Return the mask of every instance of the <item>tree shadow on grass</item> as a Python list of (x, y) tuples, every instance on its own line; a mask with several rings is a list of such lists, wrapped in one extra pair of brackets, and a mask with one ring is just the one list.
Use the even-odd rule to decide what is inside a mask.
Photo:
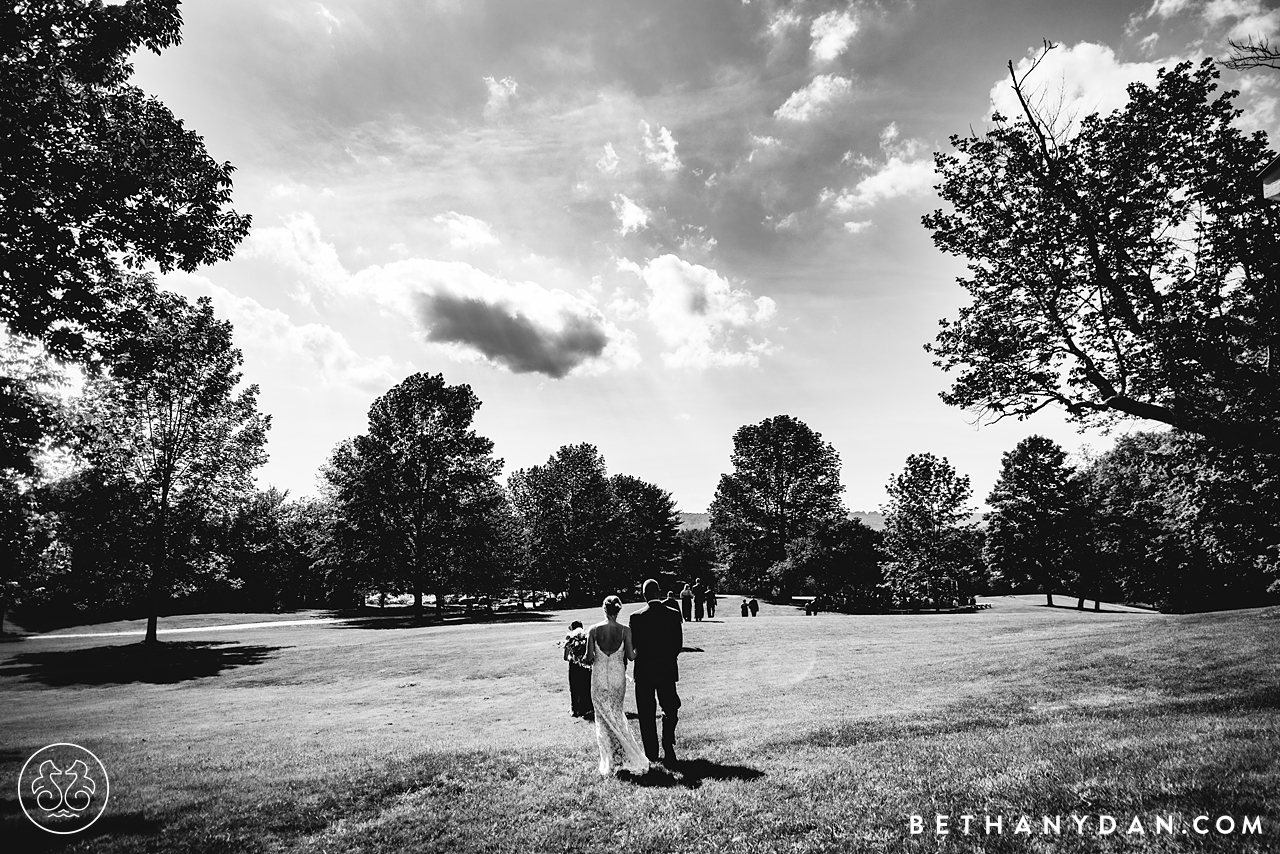
[(285, 647), (238, 644), (234, 642), (186, 641), (151, 644), (136, 643), (69, 650), (35, 652), (18, 654), (0, 665), (0, 677), (20, 677), (54, 687), (140, 683), (167, 684), (214, 676), (233, 668), (261, 664)]
[(105, 812), (91, 826), (80, 832), (68, 835), (55, 835), (40, 829), (24, 815), (15, 797), (0, 798), (0, 837), (6, 841), (5, 849), (14, 852), (30, 852), (61, 851), (74, 846), (82, 847), (85, 841), (95, 838), (118, 836), (135, 836), (150, 837), (158, 835), (164, 824), (160, 821), (136, 812), (114, 813), (109, 803)]
[(722, 781), (734, 780), (745, 781), (754, 781), (766, 775), (764, 771), (746, 766), (722, 764), (705, 759), (693, 759), (676, 762), (673, 768), (656, 766), (648, 773), (642, 775), (620, 774), (620, 778), (637, 786), (644, 787), (665, 788), (682, 787), (690, 789), (700, 788), (705, 780)]

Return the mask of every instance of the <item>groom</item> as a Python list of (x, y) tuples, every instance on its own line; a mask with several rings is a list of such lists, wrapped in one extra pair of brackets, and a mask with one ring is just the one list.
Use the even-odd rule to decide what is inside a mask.
[(646, 608), (630, 615), (630, 625), (635, 653), (634, 676), (637, 710), (645, 753), (651, 761), (658, 761), (658, 740), (655, 720), (656, 708), (660, 703), (663, 713), (662, 764), (670, 766), (676, 763), (675, 736), (680, 700), (676, 691), (678, 676), (677, 658), (683, 646), (681, 615), (664, 604), (658, 582), (650, 578), (643, 583), (643, 595), (648, 602)]

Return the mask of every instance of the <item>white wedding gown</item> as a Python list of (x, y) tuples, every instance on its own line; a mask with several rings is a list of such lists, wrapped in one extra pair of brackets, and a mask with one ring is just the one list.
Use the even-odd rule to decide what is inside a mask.
[(600, 752), (599, 773), (604, 776), (621, 769), (639, 775), (649, 770), (649, 762), (642, 747), (631, 730), (625, 714), (624, 705), (626, 686), (626, 660), (623, 645), (611, 654), (605, 654), (597, 645), (595, 658), (591, 671), (591, 691), (597, 740)]

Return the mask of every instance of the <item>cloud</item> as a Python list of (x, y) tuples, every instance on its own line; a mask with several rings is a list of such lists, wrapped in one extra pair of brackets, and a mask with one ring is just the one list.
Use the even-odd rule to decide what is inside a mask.
[(599, 171), (610, 176), (614, 176), (618, 174), (618, 170), (620, 159), (616, 153), (611, 143), (604, 144), (604, 155), (596, 162), (596, 166)]
[(786, 35), (788, 31), (802, 24), (803, 20), (798, 14), (791, 10), (787, 9), (777, 14), (772, 20), (768, 28), (768, 33), (776, 39), (780, 39)]
[(1266, 8), (1261, 0), (1210, 0), (1198, 3), (1193, 0), (1154, 0), (1144, 13), (1137, 13), (1130, 17), (1128, 29), (1132, 32), (1142, 22), (1155, 18), (1167, 20), (1191, 11), (1198, 12), (1203, 21), (1210, 26), (1228, 26), (1227, 36), (1231, 38), (1254, 38), (1271, 39), (1280, 34), (1280, 8)]
[[(1057, 117), (1056, 124), (1062, 128), (1094, 112), (1107, 113), (1124, 106), (1128, 99), (1126, 88), (1132, 82), (1155, 83), (1157, 70), (1167, 62), (1119, 62), (1110, 46), (1082, 42), (1070, 47), (1058, 47), (1050, 51), (1041, 64), (1027, 80), (1028, 100), (1044, 117)], [(1022, 109), (1007, 77), (993, 85), (989, 96), (994, 111), (1013, 121), (1022, 116)], [(1015, 65), (1015, 73), (1020, 79), (1030, 70), (1043, 48), (1034, 48)]]
[(575, 372), (589, 373), (635, 365), (639, 360), (632, 335), (611, 323), (588, 296), (545, 287), (535, 282), (514, 282), (485, 272), (469, 264), (412, 257), (351, 272), (344, 269), (333, 246), (323, 240), (310, 214), (295, 214), (277, 228), (256, 228), (248, 241), (254, 252), (300, 274), (306, 283), (333, 300), (373, 302), (390, 315), (407, 318), (418, 327), (427, 341), (442, 346), (450, 357), (465, 360), (483, 360), (516, 373), (536, 372), (558, 379)]
[(858, 29), (857, 19), (846, 11), (832, 11), (819, 16), (813, 21), (810, 31), (812, 42), (811, 48), (814, 58), (821, 62), (829, 62), (842, 54)]
[(641, 229), (647, 226), (649, 219), (648, 212), (623, 194), (617, 194), (611, 204), (615, 214), (619, 220), (618, 234), (624, 235)]
[(370, 359), (357, 353), (342, 334), (325, 324), (311, 323), (297, 325), (283, 312), (265, 307), (252, 298), (236, 295), (201, 276), (179, 272), (164, 276), (164, 284), (183, 294), (212, 297), (219, 316), (232, 322), (236, 344), (254, 353), (267, 353), (274, 361), (300, 359), (310, 362), (318, 368), (322, 381), (328, 386), (353, 388), (364, 393), (381, 393), (412, 371), (410, 366), (398, 366), (386, 355)]
[(836, 210), (843, 213), (866, 208), (888, 199), (921, 194), (930, 191), (936, 181), (932, 159), (905, 160), (897, 156), (892, 156), (874, 173), (861, 179), (851, 191), (845, 191), (835, 198), (834, 205)]
[(491, 245), (496, 245), (500, 242), (492, 233), (492, 227), (487, 223), (477, 218), (450, 211), (445, 214), (434, 217), (432, 221), (445, 225), (450, 237), (450, 246), (456, 249), (469, 250)]
[(482, 78), (488, 90), (488, 95), (484, 109), (484, 114), (488, 117), (495, 115), (508, 106), (511, 100), (515, 98), (519, 84), (512, 77), (504, 77), (500, 81), (489, 75)]
[(341, 21), (329, 10), (324, 5), (317, 3), (317, 13), (321, 18), (328, 32), (332, 33), (336, 27), (341, 26)]
[[(886, 159), (879, 164), (864, 156), (849, 159), (874, 171), (857, 182), (851, 190), (847, 188), (838, 193), (823, 189), (820, 201), (831, 202), (835, 211), (840, 214), (868, 208), (888, 199), (918, 195), (930, 191), (936, 182), (932, 157), (927, 154), (928, 148), (921, 140), (913, 139), (899, 140), (899, 131), (896, 123), (890, 123), (880, 133), (880, 146)], [(857, 233), (870, 226), (871, 222), (847, 222), (843, 225), (848, 232)]]
[(644, 157), (647, 162), (656, 166), (665, 173), (671, 174), (679, 171), (682, 165), (675, 153), (677, 144), (669, 130), (665, 127), (660, 127), (656, 137), (651, 131), (649, 124), (645, 121), (641, 120), (639, 124), (642, 134), (642, 140), (644, 147)]
[(848, 79), (835, 75), (817, 75), (807, 86), (792, 93), (773, 115), (777, 118), (794, 121), (807, 121), (822, 113), (835, 102), (848, 96), (852, 90), (852, 84)]
[(647, 313), (660, 339), (667, 347), (662, 360), (669, 366), (697, 369), (758, 364), (760, 356), (772, 353), (775, 349), (767, 339), (756, 340), (751, 334), (763, 328), (776, 312), (774, 300), (764, 296), (754, 299), (748, 291), (733, 288), (728, 281), (709, 268), (686, 262), (674, 255), (667, 254), (651, 260), (644, 267), (625, 259), (618, 262), (618, 269), (636, 274), (648, 288)]
[(502, 364), (514, 373), (540, 373), (553, 378), (562, 378), (583, 363), (601, 357), (610, 344), (610, 338), (604, 327), (591, 316), (566, 314), (556, 328), (544, 325), (515, 308), (499, 303), (489, 303), (478, 297), (446, 293), (422, 293), (418, 297), (423, 323), (428, 326), (427, 337), (429, 341), (461, 345), (474, 349), (493, 362)]
[(867, 221), (847, 221), (843, 223), (843, 228), (847, 233), (854, 234), (858, 234), (867, 230), (873, 226), (873, 221), (865, 220)]

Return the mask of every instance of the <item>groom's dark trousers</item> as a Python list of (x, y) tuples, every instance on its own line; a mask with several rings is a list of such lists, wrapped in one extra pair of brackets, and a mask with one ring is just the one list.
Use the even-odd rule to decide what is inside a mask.
[(645, 753), (650, 760), (658, 761), (658, 738), (655, 718), (657, 707), (661, 706), (663, 714), (662, 749), (668, 758), (675, 758), (675, 732), (680, 704), (675, 685), (679, 678), (677, 659), (683, 645), (681, 616), (660, 600), (650, 600), (646, 608), (631, 615), (630, 625), (636, 657), (634, 670), (637, 710)]

